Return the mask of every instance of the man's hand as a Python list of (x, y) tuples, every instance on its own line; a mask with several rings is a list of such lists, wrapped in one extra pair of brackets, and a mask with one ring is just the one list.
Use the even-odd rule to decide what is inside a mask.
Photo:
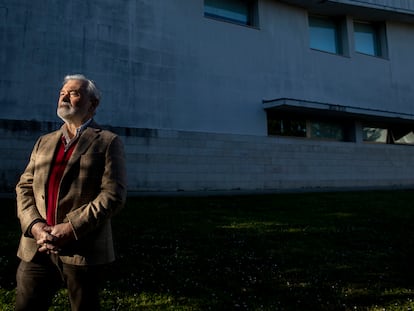
[(56, 225), (52, 227), (50, 234), (56, 238), (56, 239), (53, 244), (60, 248), (69, 242), (74, 240), (75, 239), (75, 235), (73, 231), (72, 226), (70, 223), (62, 223)]
[(32, 234), (40, 247), (38, 251), (41, 252), (49, 252), (57, 254), (64, 245), (71, 241), (75, 239), (75, 236), (72, 227), (69, 223), (63, 223), (53, 226), (49, 226), (44, 223), (36, 223), (32, 228)]
[(31, 233), (39, 246), (39, 252), (57, 252), (57, 248), (54, 245), (56, 238), (55, 236), (51, 234), (52, 230), (52, 227), (47, 225), (48, 224), (41, 222), (37, 222), (39, 223), (34, 224), (32, 228), (31, 229)]

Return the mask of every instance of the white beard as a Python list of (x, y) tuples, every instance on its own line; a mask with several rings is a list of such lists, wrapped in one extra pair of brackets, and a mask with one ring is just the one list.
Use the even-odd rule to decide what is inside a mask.
[(60, 103), (62, 104), (57, 109), (57, 114), (63, 121), (67, 121), (72, 120), (75, 116), (76, 118), (77, 109), (76, 109), (70, 105), (72, 104), (65, 102)]

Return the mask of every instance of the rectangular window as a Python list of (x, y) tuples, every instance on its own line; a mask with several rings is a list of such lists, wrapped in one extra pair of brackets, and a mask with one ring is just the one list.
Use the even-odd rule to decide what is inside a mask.
[(252, 26), (257, 26), (257, 1), (247, 0), (204, 0), (204, 14), (206, 17), (210, 17), (239, 24), (243, 25)]
[(353, 123), (340, 119), (335, 120), (337, 121), (325, 120), (314, 119), (312, 117), (308, 118), (300, 113), (291, 113), (267, 110), (267, 117), (268, 135), (299, 137), (316, 139), (340, 141), (355, 141), (355, 135)]
[(306, 137), (307, 132), (306, 129), (306, 120), (301, 120), (286, 118), (268, 118), (268, 131), (269, 135), (289, 136), (300, 137)]
[(354, 21), (354, 35), (355, 51), (361, 53), (374, 56), (383, 57), (385, 53), (384, 54), (385, 42), (385, 32), (381, 30), (384, 28), (377, 24), (366, 22)]
[(395, 144), (400, 144), (413, 145), (414, 143), (414, 134), (411, 130), (410, 132), (399, 138), (395, 140)]
[(391, 144), (410, 145), (414, 145), (414, 136), (413, 129), (411, 124), (399, 123), (386, 123), (382, 124), (367, 124), (363, 126), (363, 142), (370, 142)]
[(388, 128), (368, 127), (363, 127), (363, 141), (366, 142), (383, 143), (387, 143), (388, 132)]
[(343, 54), (342, 48), (341, 27), (337, 20), (329, 17), (309, 16), (309, 24), (310, 46), (313, 49), (332, 53), (337, 54)]
[(413, 145), (414, 143), (414, 138), (413, 127), (410, 123), (406, 124), (401, 124), (395, 123), (397, 124), (392, 124), (388, 126), (389, 132), (389, 142), (392, 143), (396, 144)]
[(319, 138), (339, 141), (343, 141), (344, 139), (344, 128), (341, 124), (322, 122), (311, 122), (310, 127), (310, 137), (313, 138)]

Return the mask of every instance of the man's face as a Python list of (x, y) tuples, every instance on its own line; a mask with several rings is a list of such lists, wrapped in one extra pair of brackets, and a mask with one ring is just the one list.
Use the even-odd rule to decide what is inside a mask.
[(95, 107), (93, 107), (92, 103), (86, 91), (84, 86), (84, 82), (77, 80), (70, 80), (65, 84), (64, 84), (60, 92), (58, 103), (57, 112), (58, 116), (66, 122), (75, 124), (76, 125), (80, 125), (89, 119), (93, 114)]

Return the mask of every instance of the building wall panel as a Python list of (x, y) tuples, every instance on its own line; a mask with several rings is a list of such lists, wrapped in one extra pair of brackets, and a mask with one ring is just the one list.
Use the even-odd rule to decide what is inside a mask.
[[(132, 1), (55, 1), (2, 0), (0, 4), (0, 66), (2, 73), (0, 80), (0, 131), (2, 160), (0, 164), (0, 191), (12, 191), (19, 175), (23, 170), (37, 136), (59, 126), (55, 111), (60, 82), (65, 74), (82, 72), (96, 81), (104, 94), (95, 120), (118, 130), (126, 145), (130, 191), (171, 191), (285, 189), (310, 189), (332, 187), (404, 187), (413, 185), (414, 172), (407, 163), (413, 158), (414, 148), (402, 146), (364, 144), (359, 141), (347, 143), (268, 137), (263, 99), (290, 98), (356, 107), (413, 114), (414, 85), (410, 83), (414, 69), (414, 24), (386, 20), (389, 58), (378, 58), (353, 52), (352, 33), (349, 33), (349, 55), (340, 56), (309, 49), (308, 11), (304, 8), (272, 0), (259, 0), (259, 26), (246, 27), (204, 17), (202, 0), (159, 1), (138, 0)], [(391, 10), (413, 10), (413, 1), (384, 0), (350, 1), (342, 0), (342, 4), (387, 6)], [(352, 16), (345, 16), (348, 25), (352, 24)]]
[[(128, 188), (131, 193), (177, 191), (223, 191), (306, 190), (386, 187), (393, 188), (414, 187), (414, 168), (408, 165), (414, 156), (414, 148), (410, 146), (396, 146), (376, 144), (327, 142), (247, 135), (203, 133), (169, 130), (158, 130), (159, 136), (149, 138), (143, 130), (137, 136), (121, 136), (125, 144), (127, 158), (128, 180)], [(28, 161), (32, 146), (41, 132), (19, 133), (4, 130), (0, 133), (3, 141), (8, 143), (8, 152), (1, 155), (0, 192), (12, 192), (16, 182)]]

